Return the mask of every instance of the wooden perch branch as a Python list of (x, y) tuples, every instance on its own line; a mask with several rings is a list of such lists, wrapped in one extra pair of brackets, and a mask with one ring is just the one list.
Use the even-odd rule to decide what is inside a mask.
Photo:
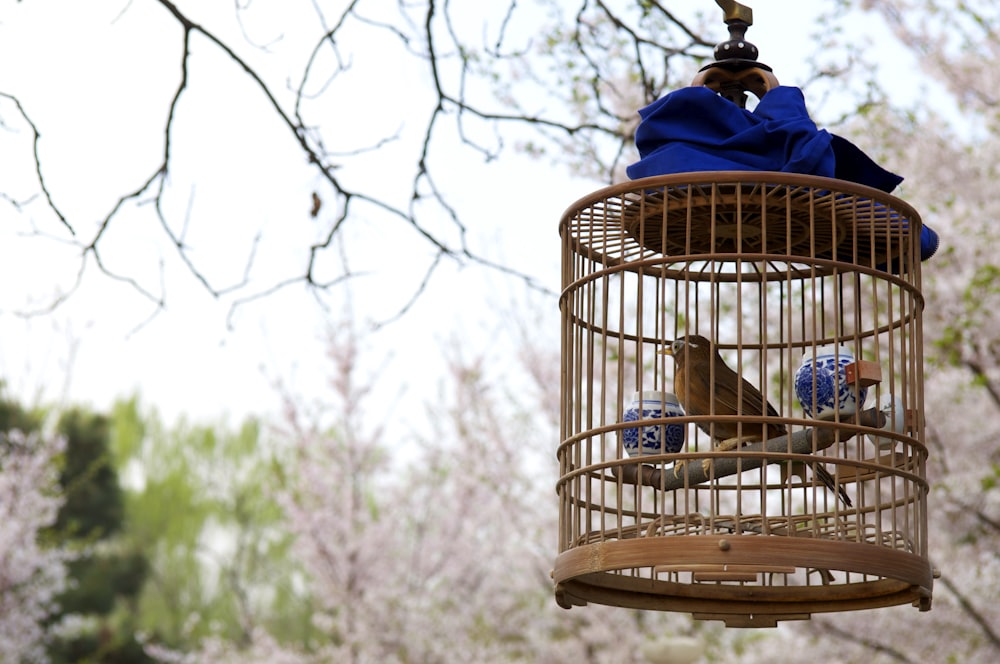
[[(748, 444), (740, 448), (740, 452), (766, 452), (778, 454), (812, 454), (816, 451), (829, 447), (835, 443), (853, 437), (857, 432), (834, 426), (803, 429), (793, 434), (773, 438), (767, 441)], [(612, 467), (612, 474), (626, 483), (633, 484), (637, 483), (665, 490), (674, 490), (708, 481), (709, 477), (700, 463), (692, 463), (690, 459), (683, 467), (666, 469), (640, 464), (633, 464)], [(779, 463), (781, 459), (769, 459), (761, 457), (744, 457), (728, 452), (720, 452), (719, 456), (703, 457), (712, 459), (711, 475), (718, 478), (737, 474), (760, 467), (766, 463)], [(885, 416), (874, 408), (863, 411), (857, 418), (857, 424), (880, 429), (885, 423)]]

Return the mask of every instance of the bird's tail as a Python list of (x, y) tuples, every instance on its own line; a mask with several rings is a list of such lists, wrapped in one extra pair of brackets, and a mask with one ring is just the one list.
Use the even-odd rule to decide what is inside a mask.
[(852, 507), (852, 502), (845, 488), (837, 484), (833, 476), (821, 465), (817, 464), (814, 467), (815, 476), (831, 491), (836, 492), (847, 507)]

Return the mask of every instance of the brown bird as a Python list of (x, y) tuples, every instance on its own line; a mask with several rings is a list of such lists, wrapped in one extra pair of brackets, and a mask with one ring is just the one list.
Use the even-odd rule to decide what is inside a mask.
[[(674, 392), (688, 414), (695, 416), (713, 415), (780, 416), (773, 406), (765, 401), (760, 391), (728, 366), (709, 340), (702, 335), (690, 335), (673, 341), (662, 352), (672, 356), (675, 361)], [(765, 440), (788, 434), (785, 424), (775, 423), (759, 424), (743, 423), (742, 428), (736, 420), (698, 423), (699, 428), (711, 436), (718, 450), (734, 450), (746, 442), (762, 441), (762, 432), (766, 434)], [(849, 508), (852, 503), (845, 489), (837, 485), (833, 477), (821, 466), (815, 465), (816, 476), (827, 488), (837, 493)], [(712, 460), (708, 459), (702, 463), (707, 475)], [(711, 382), (714, 364), (714, 387)]]

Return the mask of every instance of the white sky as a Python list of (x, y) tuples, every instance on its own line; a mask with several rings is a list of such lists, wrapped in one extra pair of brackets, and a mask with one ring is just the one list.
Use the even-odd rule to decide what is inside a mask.
[[(298, 287), (239, 309), (232, 332), (226, 326), (228, 303), (214, 300), (181, 269), (147, 212), (133, 211), (117, 220), (105, 251), (113, 269), (141, 277), (152, 290), (160, 288), (159, 263), (165, 256), (167, 309), (134, 334), (129, 334), (152, 313), (152, 306), (128, 287), (99, 276), (91, 263), (83, 288), (51, 314), (27, 319), (16, 312), (46, 303), (74, 280), (74, 249), (47, 238), (27, 236), (31, 219), (47, 234), (60, 232), (51, 218), (20, 215), (0, 200), (0, 373), (12, 395), (33, 404), (67, 400), (103, 408), (136, 390), (171, 419), (183, 413), (198, 419), (276, 412), (280, 403), (271, 382), (277, 378), (305, 394), (320, 395), (325, 385), (324, 314)], [(49, 185), (58, 205), (84, 230), (107, 213), (119, 195), (137, 188), (159, 163), (164, 119), (179, 67), (179, 27), (151, 0), (114, 1), (28, 0), (0, 6), (0, 91), (17, 95), (43, 133), (41, 148)], [(263, 224), (259, 265), (263, 284), (271, 267), (287, 269), (294, 248), (316, 238), (307, 221), (310, 192), (322, 186), (244, 76), (199, 40), (177, 131), (178, 159), (170, 212), (183, 220), (188, 191), (195, 197), (189, 237), (194, 257), (212, 256), (206, 271), (222, 285), (238, 280), (253, 232), (246, 224)], [(500, 163), (465, 166), (454, 175), (463, 192), (454, 203), (470, 215), (470, 244), (493, 260), (509, 261), (558, 290), (559, 266), (558, 220), (568, 204), (602, 185), (555, 173), (548, 162), (531, 162), (508, 151)], [(375, 335), (369, 365), (388, 363), (386, 398), (400, 392), (421, 401), (434, 397), (444, 343), (460, 341), (475, 350), (495, 343), (489, 321), (498, 296), (504, 308), (522, 287), (475, 267), (457, 270), (448, 262), (405, 320)], [(348, 230), (352, 265), (380, 267), (381, 273), (356, 281), (351, 294), (356, 315), (380, 320), (405, 301), (430, 252), (398, 225), (372, 229), (361, 223)], [(407, 73), (401, 57), (367, 58), (364, 44), (354, 54), (357, 67), (378, 85), (359, 88), (357, 100), (339, 105), (339, 119), (362, 144), (399, 125), (410, 100), (424, 93), (422, 73)], [(805, 70), (801, 62), (814, 3), (752, 0), (755, 22), (748, 35), (784, 84), (798, 85)], [(2, 154), (7, 129), (0, 128), (0, 191), (13, 196), (31, 186), (32, 174), (22, 171), (27, 160)], [(371, 177), (409, 181), (412, 175), (392, 173), (392, 159), (370, 159)], [(273, 45), (280, 57), (297, 57), (312, 45), (283, 42)], [(200, 3), (197, 11), (232, 17), (232, 2)], [(309, 2), (281, 2), (282, 22), (295, 10), (311, 17)], [(263, 18), (247, 28), (260, 42), (275, 38)], [(907, 62), (888, 63), (885, 80), (906, 80)], [(539, 333), (557, 339), (558, 309), (553, 298), (549, 328)], [(9, 126), (17, 119), (11, 103), (2, 101), (0, 116)], [(215, 31), (213, 16), (193, 15)], [(879, 23), (870, 16), (863, 28), (878, 31)], [(208, 177), (181, 181), (191, 171)], [(704, 0), (704, 12), (720, 11)], [(182, 11), (196, 5), (180, 1)], [(718, 41), (726, 37), (720, 21)]]

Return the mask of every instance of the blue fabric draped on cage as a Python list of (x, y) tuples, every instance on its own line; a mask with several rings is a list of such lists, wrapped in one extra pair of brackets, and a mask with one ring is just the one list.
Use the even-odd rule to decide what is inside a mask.
[[(723, 98), (707, 87), (695, 86), (676, 90), (640, 110), (641, 121), (636, 131), (635, 140), (641, 159), (627, 168), (630, 179), (686, 172), (733, 170), (750, 170), (792, 172), (840, 179), (891, 192), (904, 178), (884, 169), (848, 140), (818, 128), (809, 116), (801, 89), (788, 86), (778, 86), (765, 93), (753, 111), (748, 111)], [(930, 258), (938, 249), (939, 239), (936, 232), (924, 225), (920, 241), (921, 261)]]

